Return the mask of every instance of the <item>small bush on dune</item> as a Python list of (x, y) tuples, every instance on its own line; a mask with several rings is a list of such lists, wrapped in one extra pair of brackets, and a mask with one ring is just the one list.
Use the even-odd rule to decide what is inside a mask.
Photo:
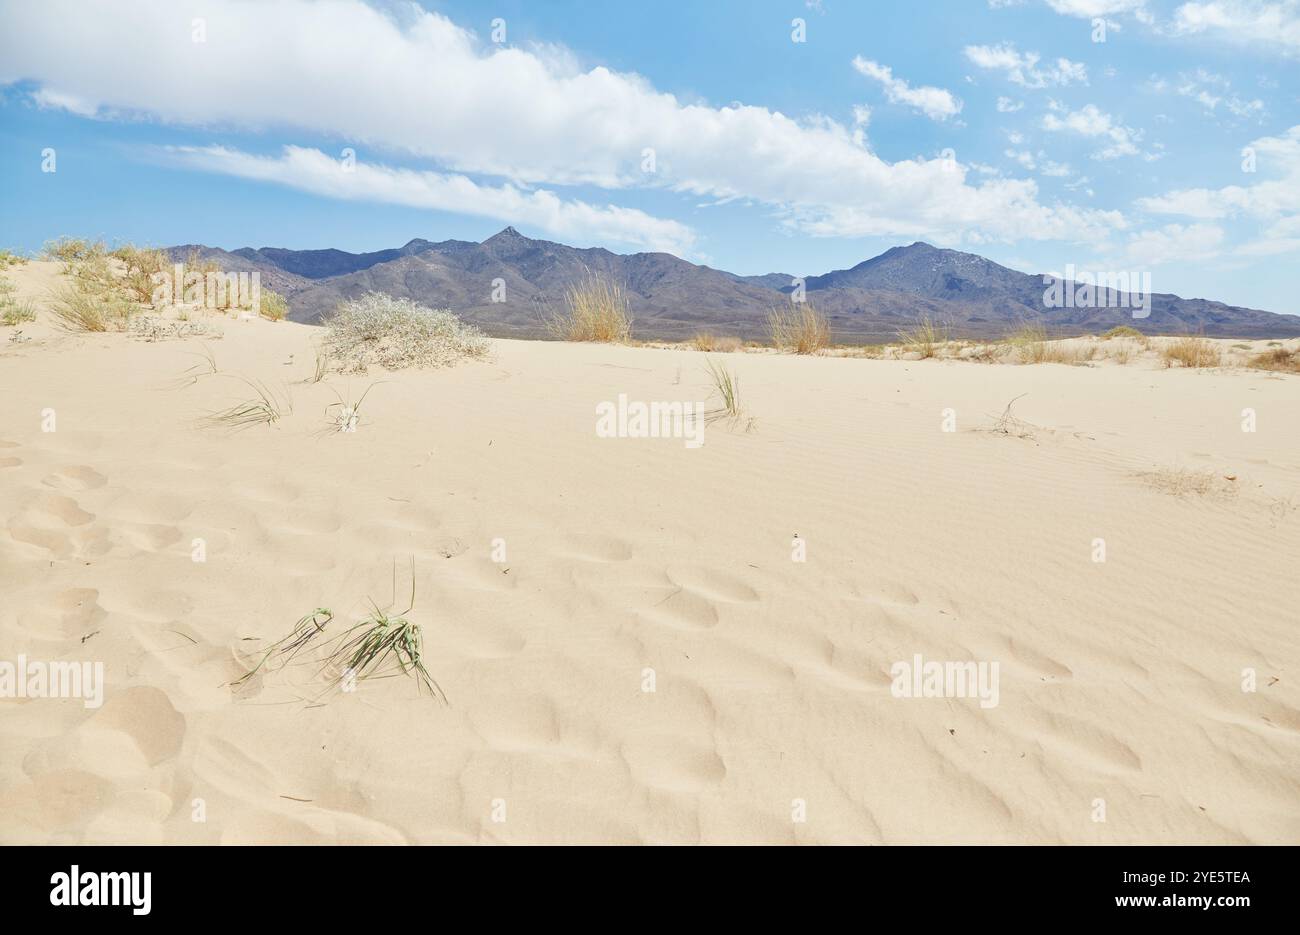
[(156, 287), (155, 276), (168, 273), (171, 260), (163, 250), (140, 248), (128, 244), (117, 248), (110, 255), (124, 265), (123, 286), (134, 301), (143, 304), (153, 304), (154, 291)]
[(1171, 367), (1176, 363), (1186, 367), (1201, 368), (1221, 366), (1221, 353), (1217, 345), (1204, 337), (1196, 336), (1184, 336), (1161, 348), (1161, 356), (1166, 367)]
[(566, 291), (567, 310), (550, 321), (550, 330), (560, 339), (572, 341), (614, 343), (626, 343), (630, 340), (632, 321), (626, 296), (621, 286), (599, 274), (592, 274)]
[(138, 306), (114, 288), (100, 285), (93, 281), (78, 281), (55, 290), (50, 310), (58, 325), (65, 330), (76, 332), (103, 332), (111, 330), (126, 330), (132, 316), (139, 310)]
[(826, 317), (814, 307), (811, 302), (805, 301), (786, 308), (772, 309), (768, 317), (768, 325), (773, 345), (777, 350), (792, 351), (797, 354), (813, 354), (825, 348), (830, 342), (830, 328)]
[(1144, 334), (1131, 326), (1124, 325), (1114, 327), (1107, 331), (1102, 335), (1104, 339), (1109, 339), (1126, 337), (1131, 338), (1144, 338)]
[(27, 258), (20, 254), (15, 253), (7, 249), (0, 249), (0, 269), (7, 268), (13, 266), (20, 266), (27, 264)]
[(433, 310), (406, 299), (373, 292), (343, 303), (322, 321), (328, 329), (320, 347), (324, 357), (335, 364), (340, 372), (363, 372), (373, 365), (391, 369), (451, 366), (461, 359), (485, 357), (489, 344), (481, 331), (446, 310)]
[(259, 315), (271, 321), (281, 321), (286, 318), (288, 311), (288, 303), (284, 297), (269, 289), (262, 289), (260, 293), (260, 300)]
[(1288, 350), (1283, 347), (1277, 347), (1261, 353), (1251, 358), (1248, 365), (1252, 368), (1273, 371), (1300, 373), (1300, 349), (1294, 350)]

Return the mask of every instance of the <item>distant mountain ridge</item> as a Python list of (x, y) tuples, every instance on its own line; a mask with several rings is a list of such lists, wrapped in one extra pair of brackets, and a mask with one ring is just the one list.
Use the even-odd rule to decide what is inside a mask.
[[(412, 240), (402, 247), (358, 254), (333, 249), (301, 250), (267, 247), (226, 251), (194, 244), (168, 248), (178, 260), (194, 248), (228, 270), (258, 271), (264, 284), (288, 296), (292, 320), (315, 323), (341, 301), (372, 291), (386, 292), (438, 308), (449, 308), (496, 336), (543, 337), (549, 317), (563, 308), (566, 289), (592, 274), (609, 277), (625, 288), (634, 318), (634, 334), (645, 338), (682, 339), (701, 329), (748, 338), (765, 338), (768, 312), (790, 303), (795, 278), (783, 273), (743, 276), (691, 263), (668, 253), (616, 254), (602, 248), (581, 248), (525, 237), (511, 226), (482, 242)], [(1147, 333), (1196, 333), (1236, 337), (1287, 337), (1300, 335), (1300, 317), (1157, 293), (1152, 296), (1149, 318), (1134, 318), (1128, 307), (1047, 308), (1044, 303), (1044, 276), (1017, 272), (978, 255), (917, 243), (892, 248), (853, 267), (805, 278), (805, 297), (828, 316), (836, 341), (887, 341), (925, 316), (947, 326), (953, 337), (999, 337), (1026, 321), (1041, 323), (1055, 334), (1083, 333), (1127, 324)]]

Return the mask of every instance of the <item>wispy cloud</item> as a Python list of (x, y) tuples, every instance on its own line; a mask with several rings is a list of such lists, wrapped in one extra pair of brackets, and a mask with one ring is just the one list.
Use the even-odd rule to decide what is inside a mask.
[(917, 110), (934, 120), (946, 120), (957, 115), (962, 109), (963, 103), (948, 90), (930, 86), (912, 87), (906, 81), (894, 76), (890, 67), (856, 56), (852, 62), (854, 69), (864, 76), (879, 82), (884, 89), (886, 96), (891, 102), (904, 104)]
[(1089, 83), (1086, 66), (1063, 57), (1057, 58), (1055, 62), (1040, 67), (1041, 54), (1034, 52), (1019, 52), (1013, 43), (1005, 42), (995, 46), (971, 45), (965, 47), (964, 54), (974, 65), (987, 70), (1001, 71), (1007, 80), (1026, 88), (1037, 89), (1053, 86)]
[(152, 154), (170, 165), (278, 184), (330, 198), (393, 204), (494, 218), (509, 223), (528, 224), (570, 241), (614, 241), (654, 251), (662, 251), (691, 256), (696, 238), (691, 229), (677, 221), (653, 217), (639, 210), (613, 206), (595, 206), (579, 200), (566, 200), (547, 190), (525, 190), (509, 183), (493, 186), (479, 184), (463, 175), (395, 168), (361, 161), (348, 164), (317, 149), (286, 146), (279, 156), (262, 156), (220, 146), (199, 147), (163, 147)]

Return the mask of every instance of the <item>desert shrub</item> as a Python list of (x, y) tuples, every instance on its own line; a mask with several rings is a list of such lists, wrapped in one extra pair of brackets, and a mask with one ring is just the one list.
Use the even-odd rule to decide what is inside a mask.
[(373, 365), (391, 369), (450, 366), (462, 359), (484, 357), (489, 349), (487, 339), (480, 331), (446, 310), (433, 310), (407, 299), (373, 292), (343, 303), (322, 322), (328, 327), (321, 346), (324, 356), (336, 365), (339, 372), (363, 372)]
[(36, 315), (34, 304), (30, 301), (19, 301), (15, 298), (16, 286), (4, 277), (0, 275), (0, 322), (7, 326), (13, 326), (21, 323), (36, 320)]
[(110, 255), (121, 262), (124, 267), (122, 282), (123, 287), (134, 301), (143, 304), (153, 305), (154, 290), (157, 286), (156, 276), (169, 274), (170, 259), (164, 251), (150, 248), (140, 248), (127, 244), (115, 249)]
[(1221, 352), (1217, 345), (1202, 336), (1184, 336), (1161, 348), (1161, 357), (1166, 367), (1171, 367), (1176, 363), (1186, 367), (1202, 368), (1207, 367), (1218, 367), (1221, 363)]
[(555, 316), (549, 324), (552, 332), (562, 340), (614, 343), (626, 343), (630, 340), (632, 321), (625, 292), (619, 284), (599, 274), (591, 274), (566, 291), (566, 311)]
[(1300, 373), (1300, 349), (1294, 350), (1288, 350), (1283, 347), (1276, 347), (1253, 356), (1247, 364), (1252, 368), (1266, 370)]
[(25, 265), (28, 259), (22, 255), (6, 249), (0, 249), (0, 270), (8, 267)]
[(262, 317), (272, 321), (279, 321), (284, 320), (288, 312), (288, 304), (286, 299), (278, 293), (268, 289), (261, 289), (259, 313)]
[(1131, 326), (1122, 325), (1111, 328), (1103, 334), (1103, 338), (1108, 339), (1127, 337), (1130, 338), (1144, 338), (1144, 334)]
[(768, 326), (773, 346), (778, 350), (794, 352), (798, 354), (813, 354), (825, 348), (830, 342), (830, 328), (826, 317), (807, 300), (784, 308), (773, 308), (768, 317)]

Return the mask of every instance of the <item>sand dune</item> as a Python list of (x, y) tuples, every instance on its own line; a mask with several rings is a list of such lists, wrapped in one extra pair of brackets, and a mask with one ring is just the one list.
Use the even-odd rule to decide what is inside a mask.
[[(102, 660), (106, 685), (101, 708), (73, 699), (0, 699), (0, 839), (7, 843), (861, 842), (1300, 843), (1300, 577), (1300, 377), (1250, 371), (849, 359), (758, 354), (708, 355), (735, 370), (751, 425), (712, 423), (697, 451), (674, 439), (599, 438), (592, 427), (602, 400), (708, 400), (706, 354), (683, 350), (494, 340), (490, 359), (443, 370), (312, 378), (314, 327), (213, 317), (221, 338), (149, 341), (122, 334), (61, 335), (41, 320), (0, 348), (0, 659)], [(341, 692), (312, 666), (293, 666), (230, 686), (300, 616), (323, 605), (345, 623), (391, 599), (413, 557), (426, 656), (450, 703), (442, 706), (401, 677)], [(915, 658), (999, 662), (997, 706), (969, 698), (896, 698), (890, 667)], [(279, 424), (227, 433), (198, 420), (248, 394), (237, 376), (262, 381), (293, 400)], [(327, 434), (326, 406), (370, 389), (355, 433)], [(9, 274), (27, 294), (42, 296), (56, 274), (44, 263)], [(1024, 433), (989, 431), (1012, 398)], [(1213, 483), (1177, 493), (1175, 470)], [(1257, 671), (1257, 691), (1242, 691), (1243, 669)], [(1241, 431), (1245, 408), (1256, 413), (1257, 431)], [(202, 372), (206, 345), (219, 372)]]

